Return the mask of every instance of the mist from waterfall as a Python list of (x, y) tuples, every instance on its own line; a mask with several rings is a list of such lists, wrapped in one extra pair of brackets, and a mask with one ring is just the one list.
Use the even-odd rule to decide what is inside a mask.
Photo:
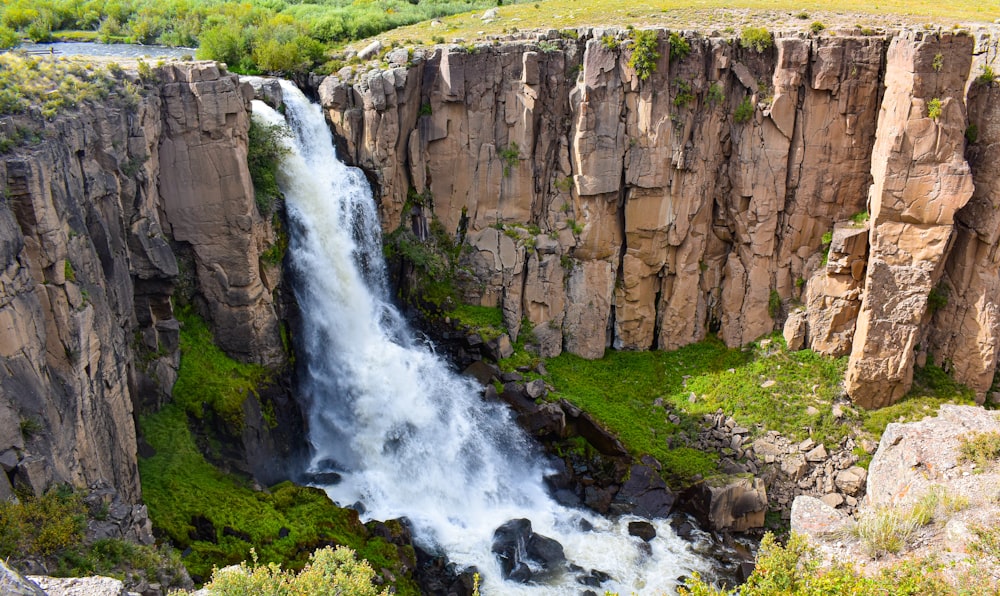
[(297, 346), (304, 373), (300, 376), (301, 400), (308, 414), (313, 471), (338, 471), (342, 481), (322, 488), (342, 507), (361, 502), (367, 519), (407, 518), (421, 547), (443, 551), (458, 566), (476, 566), (483, 577), (483, 594), (580, 594), (585, 588), (568, 572), (543, 585), (505, 582), (491, 546), (494, 529), (512, 518), (530, 518), (535, 532), (559, 540), (570, 563), (606, 573), (613, 578), (598, 589), (641, 594), (670, 592), (679, 577), (710, 566), (662, 520), (654, 522), (658, 536), (647, 546), (626, 531), (630, 516), (614, 520), (560, 505), (549, 496), (543, 480), (550, 466), (538, 447), (516, 426), (506, 405), (484, 401), (477, 383), (454, 372), (427, 342), (416, 337), (392, 303), (382, 253), (379, 217), (364, 174), (339, 162), (320, 107), (310, 102), (293, 84), (282, 82), (286, 116), (255, 100), (254, 117), (271, 124), (288, 124), (292, 131), (278, 181), (285, 196), (290, 224), (290, 258), (303, 325)]

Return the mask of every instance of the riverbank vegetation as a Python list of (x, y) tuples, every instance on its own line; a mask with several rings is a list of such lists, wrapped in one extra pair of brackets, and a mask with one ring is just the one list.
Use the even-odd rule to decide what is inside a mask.
[(322, 69), (330, 49), (398, 27), (458, 13), (496, 6), (496, 0), (379, 0), (375, 2), (352, 2), (348, 0), (324, 0), (309, 2), (254, 0), (244, 2), (221, 0), (126, 0), (111, 3), (95, 0), (15, 0), (0, 5), (0, 42), (13, 42), (19, 37), (41, 42), (64, 37), (79, 39), (81, 31), (88, 37), (108, 43), (119, 42), (198, 48), (198, 57), (226, 62), (233, 71), (247, 74), (303, 72)]

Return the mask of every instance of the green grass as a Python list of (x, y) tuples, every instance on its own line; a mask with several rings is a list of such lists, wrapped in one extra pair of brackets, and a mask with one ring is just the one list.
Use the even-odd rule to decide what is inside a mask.
[(940, 405), (946, 403), (974, 405), (974, 391), (956, 382), (937, 366), (929, 365), (923, 368), (915, 368), (913, 386), (904, 398), (891, 406), (864, 413), (862, 428), (874, 436), (878, 441), (887, 424), (894, 422), (905, 422), (916, 421), (936, 414)]
[(478, 333), (484, 341), (492, 340), (507, 332), (503, 319), (502, 311), (496, 307), (489, 307), (474, 305), (460, 304), (445, 314), (464, 326)]
[[(349, 546), (376, 569), (397, 569), (399, 556), (396, 547), (380, 538), (366, 538), (367, 532), (354, 511), (337, 508), (320, 489), (297, 486), (287, 482), (278, 485), (265, 492), (256, 492), (242, 479), (222, 472), (205, 460), (194, 441), (185, 411), (172, 403), (157, 413), (141, 418), (140, 425), (144, 436), (157, 454), (139, 462), (143, 494), (156, 530), (180, 549), (191, 547), (191, 554), (183, 560), (191, 573), (205, 579), (209, 577), (213, 566), (224, 566), (250, 559), (250, 549), (254, 548), (260, 561), (281, 563), (287, 568), (297, 569), (303, 566), (314, 549), (331, 543)], [(192, 540), (192, 518), (199, 515), (209, 519), (215, 527), (217, 542)], [(400, 594), (418, 594), (413, 581), (399, 574), (396, 586)], [(226, 525), (251, 536), (249, 542), (222, 533)], [(278, 536), (282, 528), (289, 528), (287, 537)]]
[(0, 115), (19, 114), (28, 112), (30, 108), (36, 108), (44, 118), (51, 118), (59, 113), (75, 109), (83, 102), (109, 103), (130, 106), (136, 105), (140, 89), (121, 79), (121, 71), (98, 67), (84, 60), (63, 58), (53, 59), (45, 57), (21, 57), (12, 53), (0, 54)]
[(181, 365), (177, 381), (173, 390), (174, 401), (189, 413), (198, 418), (203, 417), (206, 406), (218, 414), (235, 429), (241, 428), (243, 419), (242, 404), (268, 376), (263, 366), (236, 362), (216, 346), (211, 332), (206, 323), (189, 308), (180, 308), (176, 314), (182, 325), (180, 337)]
[[(899, 403), (873, 412), (845, 407), (842, 418), (833, 417), (832, 404), (841, 394), (847, 358), (831, 359), (806, 350), (789, 353), (777, 337), (765, 348), (753, 343), (747, 350), (730, 349), (714, 338), (673, 351), (625, 352), (609, 351), (602, 360), (586, 360), (568, 353), (546, 361), (550, 382), (556, 389), (551, 398), (562, 397), (588, 412), (623, 441), (632, 454), (650, 454), (664, 464), (665, 477), (676, 485), (684, 485), (695, 473), (705, 476), (712, 472), (718, 454), (704, 454), (680, 445), (675, 436), (682, 432), (692, 438), (699, 430), (703, 414), (714, 414), (719, 408), (750, 430), (753, 437), (771, 429), (795, 442), (808, 437), (833, 449), (856, 427), (877, 443), (887, 423), (916, 420), (935, 415), (941, 403), (973, 404), (974, 393), (932, 365), (916, 371), (912, 390)], [(667, 420), (668, 412), (679, 416), (679, 425)], [(859, 453), (864, 465), (870, 456)], [(669, 412), (654, 404), (658, 401), (667, 407)]]
[[(772, 340), (768, 350), (753, 346), (747, 351), (726, 348), (720, 340), (714, 338), (673, 351), (625, 352), (611, 351), (601, 360), (591, 361), (566, 353), (545, 363), (557, 397), (563, 397), (595, 416), (635, 454), (649, 454), (664, 463), (667, 477), (683, 481), (693, 475), (711, 472), (710, 460), (717, 456), (704, 454), (685, 448), (672, 448), (667, 442), (678, 432), (696, 433), (703, 414), (713, 414), (720, 408), (756, 433), (776, 429), (795, 441), (808, 436), (832, 446), (847, 434), (847, 426), (832, 417), (831, 402), (839, 393), (847, 360), (825, 358), (809, 351), (788, 352), (780, 348), (780, 340)], [(658, 399), (681, 418), (680, 426), (670, 423), (664, 410), (654, 404)], [(762, 424), (758, 432), (754, 423)]]
[(823, 22), (828, 28), (851, 27), (857, 24), (887, 26), (902, 23), (919, 26), (929, 22), (949, 28), (955, 23), (988, 22), (1000, 17), (1000, 9), (994, 4), (960, 0), (944, 3), (927, 0), (888, 0), (874, 4), (861, 0), (841, 0), (833, 5), (815, 0), (801, 2), (792, 0), (650, 0), (640, 3), (623, 3), (612, 0), (548, 0), (541, 2), (499, 6), (499, 20), (487, 24), (479, 19), (481, 12), (471, 12), (444, 18), (440, 26), (433, 27), (426, 22), (396, 29), (378, 36), (389, 41), (406, 42), (410, 40), (429, 42), (436, 36), (449, 42), (457, 36), (466, 40), (507, 33), (514, 27), (520, 30), (543, 28), (575, 28), (589, 26), (607, 26), (664, 27), (670, 29), (718, 30), (733, 37), (748, 23), (766, 23), (774, 30), (794, 30), (809, 31), (810, 23), (794, 16), (804, 11)]

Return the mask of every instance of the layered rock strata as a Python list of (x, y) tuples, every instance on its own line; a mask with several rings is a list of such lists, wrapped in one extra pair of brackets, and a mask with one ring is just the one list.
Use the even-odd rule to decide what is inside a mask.
[[(996, 366), (996, 269), (985, 255), (996, 242), (985, 221), (963, 215), (980, 177), (992, 179), (993, 83), (971, 83), (978, 73), (972, 66), (995, 60), (994, 32), (912, 32), (867, 37), (851, 30), (823, 36), (778, 35), (763, 53), (721, 37), (658, 30), (658, 59), (646, 78), (629, 65), (633, 50), (627, 31), (590, 29), (568, 34), (552, 31), (476, 47), (441, 46), (421, 54), (390, 53), (388, 65), (356, 76), (348, 69), (317, 82), (317, 91), (348, 161), (365, 169), (376, 184), (385, 229), (426, 221), (428, 209), (444, 229), (467, 242), (459, 284), (466, 300), (502, 308), (507, 325), (516, 335), (523, 319), (531, 323), (544, 356), (566, 351), (597, 359), (608, 349), (675, 349), (717, 331), (728, 345), (740, 346), (776, 329), (793, 309), (805, 310), (797, 319), (805, 345), (830, 355), (851, 355), (848, 389), (860, 405), (878, 406), (893, 402), (909, 388), (914, 363), (933, 345), (940, 362), (963, 358), (955, 376), (984, 395)], [(970, 120), (981, 129), (975, 159), (967, 162), (965, 131)], [(940, 280), (954, 289), (947, 308), (931, 312)], [(958, 264), (948, 265), (955, 249), (966, 251)], [(995, 193), (976, 194), (985, 205)], [(974, 333), (954, 333), (956, 323)]]
[(272, 296), (275, 286), (261, 275), (259, 253), (274, 240), (270, 222), (257, 214), (246, 160), (251, 90), (211, 63), (164, 66), (156, 71), (161, 82), (149, 85), (137, 104), (83, 105), (79, 111), (50, 120), (27, 123), (41, 128), (42, 142), (0, 156), (0, 263), (0, 463), (0, 495), (10, 495), (10, 483), (39, 495), (54, 483), (67, 482), (79, 487), (110, 484), (128, 504), (140, 500), (135, 415), (139, 405), (157, 405), (171, 391), (179, 361), (179, 323), (174, 317), (171, 295), (180, 284), (202, 305), (223, 347), (235, 356), (276, 367), (284, 360)]

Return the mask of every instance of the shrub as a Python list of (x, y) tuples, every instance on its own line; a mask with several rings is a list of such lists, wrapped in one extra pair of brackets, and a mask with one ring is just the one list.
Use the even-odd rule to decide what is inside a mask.
[(932, 67), (936, 72), (940, 72), (943, 67), (944, 62), (944, 58), (942, 53), (937, 53), (934, 57), (932, 61)]
[(615, 36), (608, 34), (603, 34), (600, 40), (603, 47), (609, 50), (614, 50), (618, 49), (620, 45), (620, 41)]
[(928, 295), (928, 310), (931, 315), (948, 305), (949, 297), (949, 291), (947, 285), (941, 283), (931, 289)]
[(244, 560), (237, 568), (214, 570), (211, 581), (204, 587), (211, 596), (242, 596), (246, 594), (261, 596), (283, 596), (287, 594), (300, 594), (304, 596), (318, 596), (324, 594), (349, 594), (353, 596), (388, 596), (388, 589), (378, 590), (373, 584), (375, 573), (368, 561), (358, 561), (353, 550), (343, 546), (325, 547), (311, 554), (309, 563), (298, 573), (282, 570), (279, 564), (258, 565), (255, 551), (250, 551), (254, 562), (248, 566)]
[(5, 26), (0, 26), (0, 50), (5, 49), (9, 49), (20, 45), (20, 37), (15, 30)]
[(988, 64), (984, 64), (981, 68), (982, 72), (977, 78), (977, 82), (981, 84), (988, 85), (992, 83), (996, 80), (997, 76), (995, 73), (993, 68)]
[(656, 69), (657, 62), (660, 57), (658, 50), (658, 35), (656, 30), (632, 30), (632, 37), (633, 43), (631, 55), (628, 62), (629, 66), (634, 69), (639, 79), (645, 81)]
[(966, 140), (971, 144), (975, 144), (978, 140), (978, 126), (973, 123), (969, 124), (964, 133)]
[(512, 140), (506, 148), (502, 148), (497, 152), (503, 164), (503, 175), (507, 177), (510, 173), (512, 168), (516, 166), (521, 158), (520, 149), (517, 143)]
[(722, 103), (725, 99), (725, 95), (719, 82), (713, 82), (709, 87), (706, 99), (711, 103)]
[(775, 290), (771, 290), (769, 295), (768, 306), (768, 313), (772, 319), (776, 318), (780, 311), (782, 302), (780, 294)]
[(22, 496), (21, 502), (16, 504), (8, 501), (0, 502), (0, 558), (12, 557), (50, 556), (60, 550), (81, 543), (86, 525), (86, 508), (80, 495), (64, 487), (51, 490), (41, 497)]
[(750, 96), (745, 96), (734, 112), (734, 121), (737, 123), (744, 123), (749, 121), (753, 116), (755, 110)]
[(674, 106), (680, 108), (686, 107), (694, 101), (695, 97), (692, 91), (690, 84), (683, 80), (677, 80), (676, 82), (677, 92), (674, 98), (673, 103)]
[(928, 112), (928, 117), (935, 121), (941, 116), (942, 112), (942, 101), (938, 98), (934, 98), (929, 101), (927, 106)]
[(814, 34), (818, 34), (822, 31), (826, 29), (826, 26), (822, 22), (816, 21), (810, 25), (810, 29)]
[(668, 39), (670, 48), (669, 54), (671, 62), (682, 60), (690, 54), (691, 50), (691, 46), (687, 40), (677, 32), (671, 32)]
[(959, 462), (974, 462), (978, 467), (983, 468), (997, 461), (1000, 456), (1000, 433), (994, 432), (981, 432), (963, 436), (960, 439), (959, 451), (960, 453)]
[(923, 525), (923, 514), (919, 512), (915, 513), (913, 509), (901, 509), (897, 507), (886, 507), (864, 511), (856, 517), (856, 524), (853, 530), (871, 556), (876, 557), (886, 553), (898, 553), (907, 543), (917, 528)]
[(773, 43), (773, 39), (770, 33), (766, 28), (760, 27), (745, 27), (741, 33), (741, 46), (746, 49), (751, 49), (758, 53), (762, 53), (772, 47)]

